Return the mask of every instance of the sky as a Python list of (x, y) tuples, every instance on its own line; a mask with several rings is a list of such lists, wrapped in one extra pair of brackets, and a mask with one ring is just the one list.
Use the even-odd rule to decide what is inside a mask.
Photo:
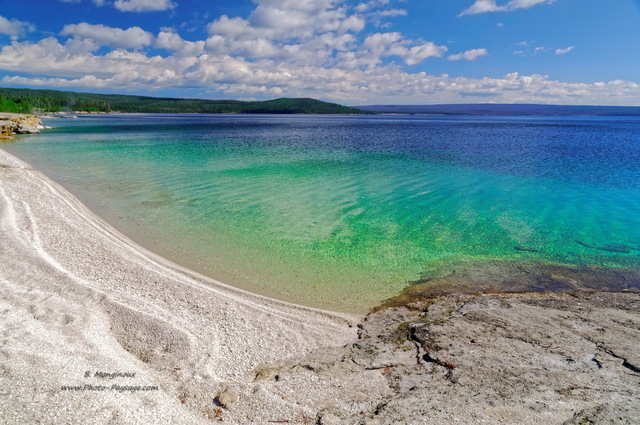
[(192, 98), (262, 100), (283, 97), (309, 97), (350, 105), (381, 104), (514, 103), (617, 105), (640, 105), (640, 0), (0, 0), (0, 86)]

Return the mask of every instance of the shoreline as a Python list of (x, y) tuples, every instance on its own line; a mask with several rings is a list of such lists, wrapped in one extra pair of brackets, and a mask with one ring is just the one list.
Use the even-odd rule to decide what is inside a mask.
[[(4, 366), (11, 378), (1, 386), (10, 389), (8, 397), (2, 397), (0, 411), (14, 415), (18, 423), (46, 422), (55, 423), (54, 417), (63, 405), (71, 405), (67, 420), (94, 417), (96, 409), (118, 394), (83, 394), (81, 398), (59, 392), (61, 385), (83, 385), (85, 371), (134, 372), (146, 382), (122, 378), (113, 380), (120, 384), (153, 383), (161, 388), (152, 395), (154, 405), (162, 406), (159, 412), (147, 408), (150, 424), (157, 413), (169, 414), (172, 419), (166, 423), (198, 423), (192, 408), (185, 407), (177, 397), (187, 388), (211, 400), (228, 382), (252, 380), (251, 371), (260, 365), (285, 358), (303, 355), (319, 347), (344, 344), (355, 336), (355, 326), (360, 316), (318, 310), (271, 299), (228, 286), (172, 263), (136, 245), (100, 219), (60, 186), (0, 148), (0, 222), (3, 240), (0, 258), (3, 264), (0, 274), (2, 315)], [(140, 409), (146, 397), (135, 395), (113, 410), (120, 412)], [(29, 407), (33, 397), (40, 403), (54, 408), (48, 413)], [(139, 417), (133, 423), (146, 422)]]
[(0, 139), (11, 138), (15, 135), (22, 134), (35, 134), (40, 133), (40, 130), (45, 128), (41, 120), (37, 115), (31, 114), (0, 112)]
[[(151, 235), (132, 221), (123, 219), (118, 209), (110, 209), (101, 204), (105, 201), (100, 197), (92, 196), (91, 188), (78, 186), (67, 188), (53, 169), (38, 161), (30, 162), (28, 157), (24, 157), (0, 146), (2, 150), (38, 173), (72, 197), (88, 211), (92, 218), (119, 235), (130, 243), (161, 261), (167, 261), (182, 268), (190, 273), (201, 275), (215, 282), (256, 295), (311, 309), (324, 310), (348, 315), (363, 316), (396, 292), (389, 292), (383, 297), (369, 297), (361, 291), (353, 290), (339, 301), (332, 298), (325, 299), (321, 290), (316, 290), (315, 297), (308, 297), (305, 291), (291, 292), (291, 286), (274, 286), (273, 277), (266, 285), (261, 281), (262, 275), (255, 273), (248, 273), (244, 270), (234, 268), (232, 263), (214, 264), (201, 262), (202, 257), (185, 255), (185, 251), (181, 249), (174, 249), (177, 245), (165, 242), (171, 239), (159, 239), (156, 234)], [(356, 305), (347, 299), (358, 299)], [(255, 252), (247, 256), (256, 255)]]
[[(398, 249), (389, 256), (392, 261), (377, 261), (366, 254), (377, 248), (375, 244), (368, 244), (368, 236), (364, 234), (355, 239), (339, 232), (332, 236), (327, 233), (340, 224), (326, 223), (307, 213), (303, 209), (313, 210), (307, 202), (293, 208), (291, 214), (278, 210), (283, 208), (272, 201), (270, 205), (262, 205), (258, 211), (264, 217), (273, 216), (268, 221), (254, 213), (246, 213), (252, 209), (246, 207), (240, 216), (245, 222), (228, 220), (224, 225), (212, 225), (231, 215), (226, 210), (226, 202), (207, 203), (201, 200), (211, 198), (206, 192), (186, 189), (171, 183), (172, 178), (148, 173), (139, 176), (151, 187), (157, 186), (160, 190), (148, 192), (142, 187), (113, 176), (128, 175), (127, 169), (113, 165), (120, 171), (113, 173), (113, 166), (91, 166), (91, 170), (79, 167), (74, 154), (65, 153), (52, 163), (51, 159), (63, 152), (76, 152), (76, 148), (57, 149), (57, 144), (40, 144), (42, 138), (33, 138), (26, 144), (7, 145), (5, 149), (28, 163), (62, 185), (104, 220), (141, 246), (184, 267), (239, 288), (294, 303), (322, 309), (360, 314), (364, 314), (412, 284), (438, 280), (447, 273), (459, 274), (462, 268), (469, 270), (465, 279), (456, 276), (456, 285), (463, 280), (482, 286), (485, 282), (477, 281), (478, 271), (487, 268), (499, 269), (498, 263), (502, 263), (505, 272), (502, 277), (491, 271), (492, 277), (504, 278), (511, 275), (521, 263), (535, 274), (558, 266), (571, 268), (594, 265), (616, 269), (637, 267), (640, 246), (631, 236), (632, 232), (617, 231), (613, 226), (616, 220), (626, 223), (621, 217), (613, 216), (611, 222), (596, 226), (585, 226), (573, 234), (555, 228), (553, 222), (544, 223), (545, 219), (529, 213), (515, 212), (520, 208), (526, 212), (526, 205), (514, 205), (511, 212), (507, 206), (499, 215), (491, 212), (502, 208), (487, 209), (480, 199), (473, 214), (490, 217), (488, 221), (458, 220), (454, 203), (441, 212), (454, 220), (450, 223), (442, 222), (440, 231), (437, 227), (418, 233), (409, 233), (412, 223), (405, 221), (402, 225), (407, 227), (396, 235), (404, 240), (402, 247), (411, 247), (414, 242), (417, 248), (406, 249), (415, 253), (409, 261)], [(95, 191), (85, 182), (60, 168), (52, 167), (54, 163), (66, 164), (77, 171), (86, 172), (100, 189)], [(438, 239), (432, 235), (454, 231), (444, 247), (442, 257), (437, 251), (429, 252), (429, 246), (434, 247)], [(237, 205), (249, 206), (251, 193), (228, 184), (240, 195), (233, 198)], [(260, 238), (262, 232), (240, 231), (234, 229), (251, 229), (254, 224), (266, 225), (271, 232), (270, 239)], [(284, 232), (275, 226), (288, 226), (288, 219), (295, 223), (297, 235), (287, 231), (279, 235), (271, 230)], [(334, 251), (315, 247), (307, 251), (305, 245), (331, 243)], [(66, 130), (49, 135), (53, 141), (64, 142)], [(502, 216), (511, 214), (522, 215), (522, 222), (504, 220)], [(339, 256), (344, 245), (346, 254), (334, 263), (329, 263), (335, 251)], [(316, 254), (324, 255), (323, 262), (305, 261)], [(390, 239), (378, 245), (385, 248), (400, 244)], [(357, 267), (359, 258), (366, 258), (369, 269)], [(549, 210), (563, 207), (557, 200), (546, 205)], [(571, 197), (571, 190), (549, 198)], [(211, 217), (207, 222), (190, 219), (195, 216)], [(469, 181), (483, 182), (486, 176), (480, 175)], [(457, 236), (469, 231), (468, 242)], [(496, 247), (484, 242), (484, 238), (497, 242)], [(139, 194), (120, 196), (131, 191), (142, 190)], [(117, 157), (107, 155), (103, 158), (107, 163)], [(403, 221), (394, 217), (389, 223), (394, 225)], [(92, 119), (92, 125), (106, 122), (101, 119)], [(335, 216), (339, 220), (348, 219), (351, 215)], [(527, 289), (515, 281), (519, 291)], [(151, 162), (147, 162), (149, 171), (155, 169)], [(356, 309), (350, 298), (360, 302)], [(521, 245), (521, 240), (528, 240), (529, 246)], [(467, 196), (460, 190), (461, 202)], [(159, 118), (154, 123), (162, 123), (166, 118)], [(357, 253), (360, 243), (365, 251)], [(369, 209), (370, 205), (361, 202), (362, 207)], [(297, 258), (294, 251), (305, 253)], [(280, 204), (285, 204), (287, 200), (279, 198)], [(287, 254), (288, 245), (295, 247)], [(182, 173), (190, 168), (182, 165)], [(229, 190), (223, 186), (219, 194)], [(386, 258), (384, 249), (379, 258)], [(609, 205), (615, 208), (617, 202), (613, 201)], [(509, 285), (505, 285), (503, 290), (510, 290)], [(531, 192), (536, 193), (536, 188), (530, 187)], [(499, 187), (503, 182), (493, 182)], [(361, 290), (370, 285), (371, 290)], [(395, 266), (394, 275), (389, 271)], [(494, 285), (494, 292), (501, 290)], [(216, 237), (200, 237), (208, 234)], [(276, 249), (271, 250), (274, 240)], [(125, 120), (128, 124), (138, 122)], [(84, 126), (77, 123), (71, 127)], [(256, 205), (267, 199), (263, 197)], [(261, 184), (269, 183), (265, 178)], [(561, 286), (567, 286), (565, 282), (560, 282)], [(595, 207), (594, 214), (601, 208)], [(584, 232), (586, 239), (579, 236)], [(416, 224), (422, 218), (416, 217)], [(381, 215), (382, 220), (390, 219)], [(634, 192), (629, 192), (632, 200)], [(309, 244), (304, 240), (315, 241)], [(376, 272), (367, 274), (370, 269)], [(252, 220), (257, 217), (263, 221)], [(354, 228), (348, 232), (358, 231)]]
[[(175, 264), (135, 244), (97, 216), (61, 186), (0, 148), (0, 312), (0, 395), (0, 423), (188, 424), (219, 423), (243, 424), (292, 423), (379, 425), (390, 423), (505, 423), (533, 424), (632, 423), (640, 414), (640, 359), (635, 348), (640, 335), (640, 292), (551, 291), (491, 294), (498, 286), (486, 287), (487, 294), (432, 293), (428, 282), (418, 285), (384, 307), (363, 316), (324, 311), (272, 299), (229, 286)], [(584, 280), (584, 270), (553, 270), (552, 283), (578, 281), (588, 287), (610, 275)], [(535, 286), (542, 275), (520, 270)], [(499, 275), (477, 270), (481, 278), (494, 282)], [(462, 273), (443, 280), (464, 282), (469, 276)]]

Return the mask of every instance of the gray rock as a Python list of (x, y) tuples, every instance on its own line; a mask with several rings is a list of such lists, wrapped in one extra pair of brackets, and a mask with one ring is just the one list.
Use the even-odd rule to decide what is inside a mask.
[[(450, 423), (455, 424), (581, 424), (586, 423), (637, 424), (640, 417), (640, 355), (637, 346), (640, 335), (640, 293), (575, 292), (571, 293), (534, 293), (491, 295), (447, 295), (424, 303), (421, 309), (391, 308), (370, 313), (360, 325), (358, 340), (338, 350), (320, 350), (303, 359), (292, 359), (278, 368), (277, 394), (293, 394), (299, 391), (296, 382), (317, 382), (317, 388), (332, 388), (324, 397), (305, 399), (298, 396), (289, 408), (317, 412), (317, 423), (376, 424)], [(274, 399), (246, 400), (256, 405)], [(362, 403), (362, 394), (369, 394), (370, 404)], [(256, 390), (250, 398), (264, 393)], [(264, 385), (262, 380), (251, 385)], [(295, 422), (295, 415), (287, 418)]]
[(15, 129), (15, 133), (18, 134), (36, 134), (40, 133), (40, 129), (34, 126), (28, 125), (21, 125)]
[(14, 134), (33, 134), (40, 133), (40, 129), (44, 128), (40, 119), (40, 118), (34, 115), (10, 113), (4, 113), (0, 113), (0, 136), (9, 137)]

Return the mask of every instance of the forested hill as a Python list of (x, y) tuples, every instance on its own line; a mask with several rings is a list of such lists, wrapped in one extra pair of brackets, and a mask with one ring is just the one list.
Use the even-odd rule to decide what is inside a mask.
[(200, 99), (161, 98), (141, 96), (96, 94), (49, 90), (0, 88), (0, 112), (16, 112), (20, 113), (78, 111), (89, 112), (159, 113), (257, 113), (280, 114), (361, 114), (366, 112), (349, 107), (308, 98), (285, 98), (263, 101), (210, 100)]

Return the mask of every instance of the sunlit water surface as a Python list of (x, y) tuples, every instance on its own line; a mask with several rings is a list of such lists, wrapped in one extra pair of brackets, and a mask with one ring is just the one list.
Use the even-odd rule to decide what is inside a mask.
[(640, 118), (365, 116), (144, 115), (108, 115), (46, 121), (56, 128), (38, 136), (23, 137), (2, 147), (40, 169), (88, 204), (91, 208), (137, 242), (166, 257), (222, 281), (256, 292), (312, 306), (360, 312), (395, 294), (411, 282), (480, 261), (541, 262), (640, 269)]

